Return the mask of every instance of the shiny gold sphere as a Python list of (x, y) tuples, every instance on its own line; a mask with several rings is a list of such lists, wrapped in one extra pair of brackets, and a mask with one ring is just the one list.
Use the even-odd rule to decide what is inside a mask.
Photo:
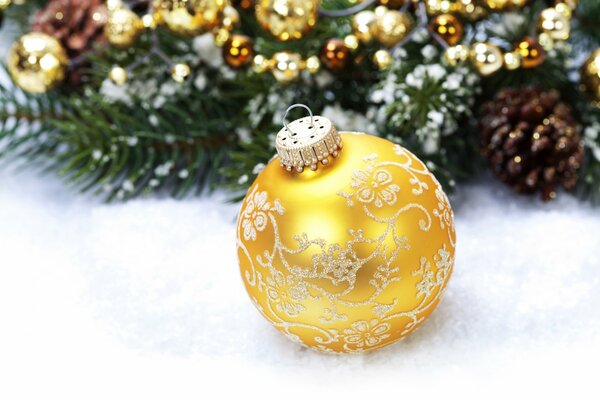
[(474, 67), (481, 75), (486, 76), (492, 75), (500, 69), (503, 65), (504, 59), (501, 50), (496, 46), (490, 43), (484, 42), (480, 42), (472, 45), (469, 54), (470, 61)]
[(379, 70), (383, 70), (387, 69), (391, 66), (393, 62), (393, 58), (391, 54), (388, 50), (382, 49), (380, 49), (375, 52), (373, 56), (373, 62), (375, 65)]
[(16, 85), (25, 91), (31, 93), (44, 93), (60, 84), (64, 79), (67, 71), (68, 63), (68, 58), (65, 50), (59, 41), (48, 35), (41, 33), (34, 32), (22, 36), (12, 47), (8, 55), (7, 64), (8, 70)]
[(190, 76), (191, 72), (191, 71), (190, 67), (186, 64), (180, 63), (176, 63), (178, 64), (173, 65), (170, 72), (171, 72), (171, 76), (173, 80), (179, 83), (181, 83), (185, 81)]
[(161, 20), (171, 32), (184, 37), (193, 37), (207, 32), (213, 28), (217, 27), (221, 21), (226, 4), (226, 0), (154, 0), (154, 10)]
[(320, 0), (258, 0), (255, 8), (257, 20), (265, 30), (269, 32), (278, 39), (282, 41), (296, 40), (302, 38), (308, 31), (314, 27), (317, 21), (320, 4)]
[(375, 22), (372, 28), (372, 35), (377, 41), (387, 47), (391, 47), (397, 44), (403, 39), (405, 38), (413, 26), (413, 21), (408, 13), (395, 10), (391, 10), (383, 6), (380, 6), (375, 9)]
[(521, 63), (523, 68), (534, 68), (540, 65), (544, 62), (545, 58), (545, 51), (539, 42), (534, 38), (530, 37), (526, 37), (518, 42), (515, 47), (516, 52), (520, 53), (521, 57)]
[(235, 34), (231, 36), (231, 37), (223, 47), (223, 58), (228, 65), (234, 68), (240, 68), (246, 66), (253, 62), (254, 54), (253, 42), (248, 36)]
[(264, 73), (270, 69), (270, 67), (271, 61), (264, 56), (259, 54), (254, 57), (253, 62), (252, 68), (254, 72), (260, 74)]
[(422, 162), (405, 149), (386, 140), (366, 134), (341, 133), (344, 148), (336, 159), (315, 171), (287, 172), (275, 156), (253, 183), (242, 205), (237, 224), (237, 248), (241, 275), (249, 296), (263, 316), (293, 341), (323, 352), (336, 353), (357, 353), (378, 349), (400, 340), (418, 328), (433, 311), (439, 302), (453, 269), (456, 238), (452, 208), (440, 185)]
[(314, 74), (315, 74), (320, 71), (321, 65), (321, 64), (318, 56), (311, 56), (307, 58), (306, 63), (306, 69), (309, 73)]
[(570, 30), (570, 23), (567, 17), (559, 12), (554, 8), (547, 8), (540, 13), (537, 24), (538, 31), (541, 33), (546, 33), (554, 40), (566, 40), (569, 38)]
[(464, 35), (464, 29), (462, 24), (453, 14), (441, 14), (432, 19), (429, 24), (430, 29), (443, 39), (448, 44), (451, 46), (458, 44), (462, 39)]
[(127, 82), (128, 78), (128, 73), (124, 68), (120, 67), (113, 67), (109, 72), (109, 79), (119, 86), (122, 86)]
[(298, 53), (286, 51), (274, 53), (272, 60), (272, 72), (277, 81), (281, 83), (289, 83), (298, 79), (302, 69), (302, 57)]
[(514, 52), (509, 52), (504, 54), (504, 67), (509, 70), (515, 70), (522, 66), (522, 59), (521, 54), (517, 51), (512, 51)]
[(364, 10), (354, 15), (352, 19), (352, 26), (354, 35), (362, 42), (370, 42), (373, 37), (372, 33), (373, 29), (376, 19), (375, 12), (368, 10)]
[(109, 16), (106, 24), (104, 28), (105, 35), (110, 44), (119, 48), (126, 48), (132, 46), (138, 38), (144, 28), (141, 18), (128, 8), (118, 8), (109, 12)]
[(589, 97), (596, 105), (600, 107), (600, 47), (591, 54), (581, 68), (580, 73), (582, 86)]
[(459, 64), (468, 60), (469, 56), (469, 48), (464, 45), (458, 45), (454, 46), (451, 46), (446, 49), (443, 57), (446, 63), (451, 66), (455, 66)]

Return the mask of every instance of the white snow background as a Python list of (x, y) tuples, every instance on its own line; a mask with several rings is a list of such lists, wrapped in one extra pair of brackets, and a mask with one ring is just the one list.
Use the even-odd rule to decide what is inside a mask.
[(360, 356), (328, 356), (303, 349), (276, 332), (258, 313), (248, 299), (238, 273), (234, 237), (234, 224), (239, 205), (225, 204), (226, 193), (178, 201), (156, 197), (107, 206), (94, 198), (75, 194), (55, 176), (16, 171), (12, 166), (0, 169), (0, 399), (221, 399), (227, 394), (257, 398), (391, 397), (398, 398), (428, 397), (497, 398), (597, 396), (600, 343), (600, 211), (563, 193), (551, 204), (516, 196), (497, 183), (476, 183), (463, 189), (453, 200), (457, 221), (458, 246), (455, 270), (442, 303), (423, 327), (405, 340), (383, 350)]

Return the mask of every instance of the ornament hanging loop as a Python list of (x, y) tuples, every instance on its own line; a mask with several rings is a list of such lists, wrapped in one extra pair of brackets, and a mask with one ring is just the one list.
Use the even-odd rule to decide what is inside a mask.
[(311, 127), (315, 127), (314, 120), (314, 116), (312, 111), (307, 105), (299, 103), (297, 103), (288, 107), (286, 111), (285, 112), (283, 119), (283, 125), (287, 130), (293, 134), (295, 134), (291, 129), (288, 124), (287, 119), (288, 114), (292, 109), (299, 108), (303, 108), (307, 110), (310, 116), (311, 120)]

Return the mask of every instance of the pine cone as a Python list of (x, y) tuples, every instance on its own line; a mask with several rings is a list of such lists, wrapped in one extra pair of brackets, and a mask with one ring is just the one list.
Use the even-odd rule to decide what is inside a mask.
[(559, 100), (559, 93), (555, 90), (544, 91), (537, 87), (516, 89), (504, 89), (492, 100), (483, 105), (480, 112), (480, 128), (481, 136), (480, 147), (482, 155), (488, 159), (491, 169), (498, 178), (520, 193), (534, 193), (539, 190), (544, 201), (553, 199), (556, 195), (556, 189), (561, 186), (568, 190), (574, 188), (578, 177), (577, 172), (581, 165), (584, 154), (582, 140), (570, 107)]
[[(32, 24), (32, 30), (45, 33), (54, 37), (62, 43), (70, 59), (74, 60), (91, 49), (97, 43), (104, 41), (103, 27), (107, 19), (107, 11), (103, 0), (50, 0), (45, 7), (37, 12), (34, 16)], [(70, 71), (67, 82), (76, 85), (80, 84), (82, 77), (80, 68), (74, 68)]]

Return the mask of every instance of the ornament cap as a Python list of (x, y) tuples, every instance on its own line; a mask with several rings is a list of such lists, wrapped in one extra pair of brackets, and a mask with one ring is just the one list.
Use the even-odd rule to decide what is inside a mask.
[[(289, 171), (303, 172), (307, 166), (313, 171), (318, 168), (318, 164), (327, 165), (330, 161), (330, 157), (334, 158), (338, 156), (342, 148), (342, 140), (334, 125), (329, 119), (322, 116), (314, 116), (309, 107), (303, 104), (294, 104), (287, 109), (283, 119), (283, 127), (278, 133), (276, 139), (276, 148), (282, 167)], [(288, 123), (287, 118), (288, 112), (297, 107), (303, 107), (309, 112), (309, 116), (298, 119)]]

